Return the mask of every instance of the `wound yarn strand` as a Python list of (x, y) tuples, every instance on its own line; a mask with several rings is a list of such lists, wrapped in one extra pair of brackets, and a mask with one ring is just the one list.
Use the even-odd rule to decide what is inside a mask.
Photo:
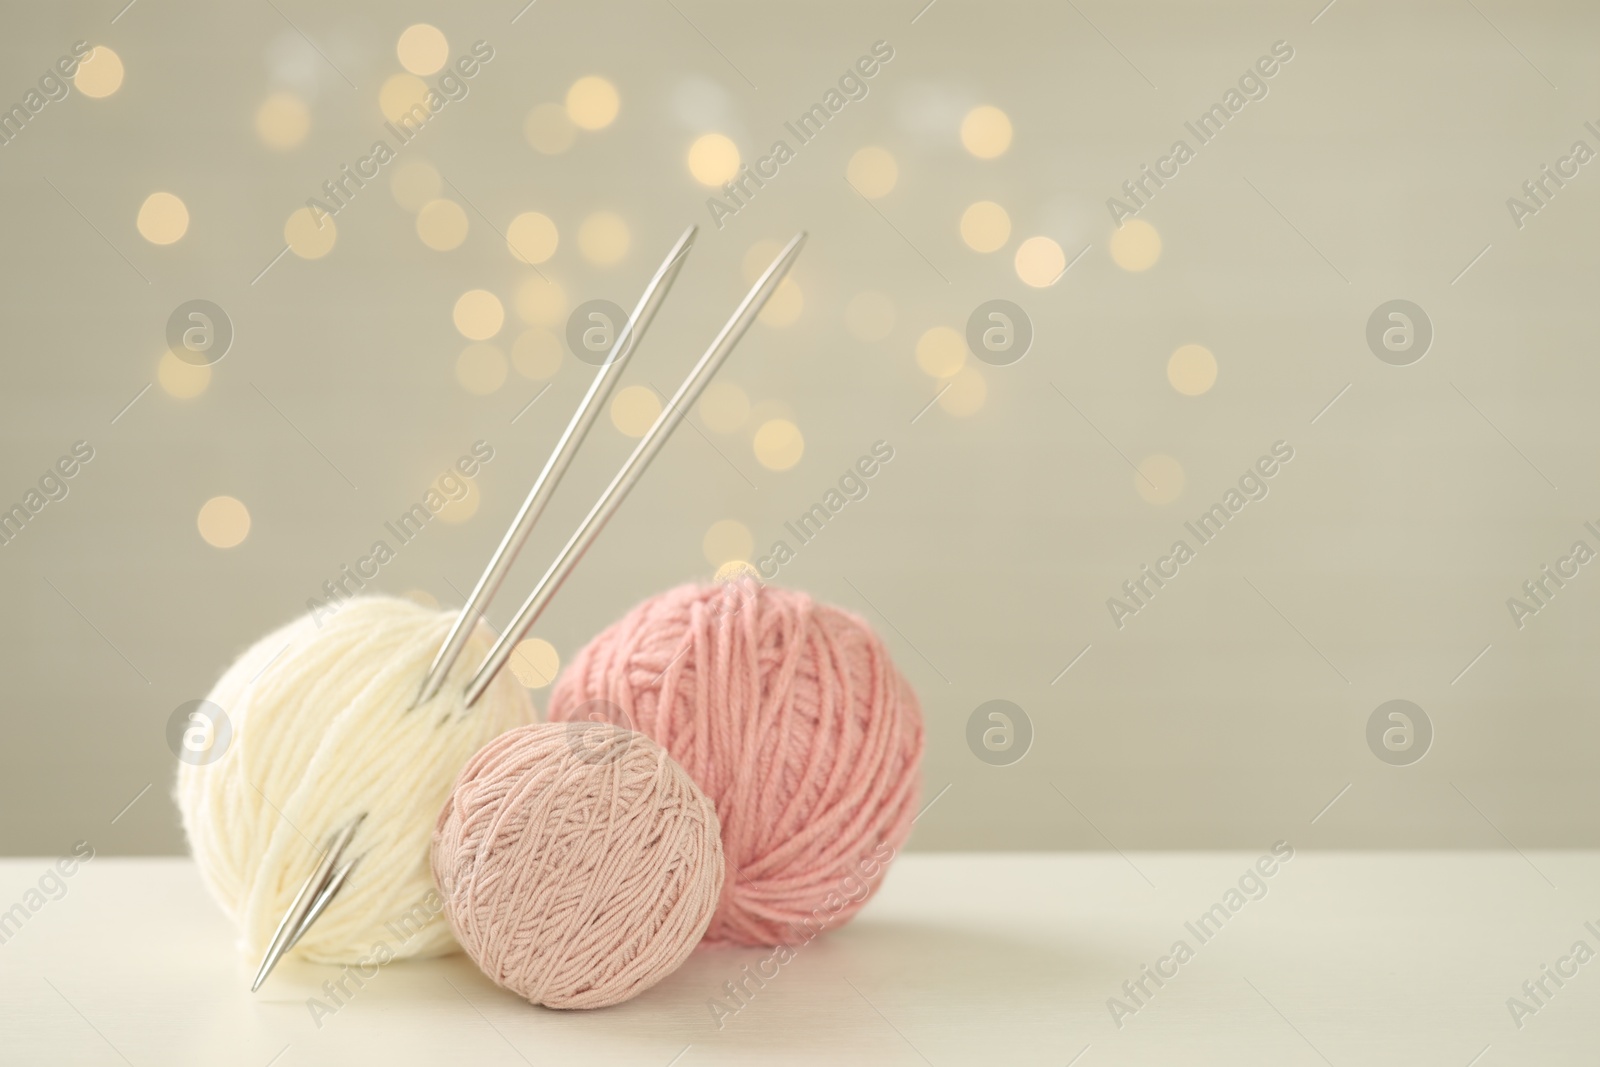
[(586, 723), (525, 726), (496, 738), (468, 762), (437, 821), (431, 860), (450, 922), (462, 946), (490, 979), (533, 1002), (556, 1008), (599, 1008), (633, 997), (675, 970), (700, 940), (719, 899), (724, 865), (715, 808), (683, 770), (650, 738), (606, 724)]
[(679, 762), (716, 805), (728, 869), (706, 938), (710, 943), (777, 944), (821, 909), (836, 925), (855, 915), (878, 885), (834, 908), (842, 886), (885, 846), (897, 852), (908, 836), (919, 789), (923, 726), (917, 699), (868, 625), (857, 616), (795, 592), (746, 580), (706, 586), (684, 586), (647, 600), (593, 640), (568, 666), (551, 697), (552, 722), (608, 721), (651, 735)]

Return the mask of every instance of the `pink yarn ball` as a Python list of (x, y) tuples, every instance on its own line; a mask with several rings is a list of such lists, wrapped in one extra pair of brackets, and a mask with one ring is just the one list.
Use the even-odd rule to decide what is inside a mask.
[(792, 942), (849, 920), (881, 884), (881, 871), (908, 837), (919, 795), (923, 726), (918, 700), (869, 626), (854, 614), (815, 601), (801, 592), (762, 586), (749, 578), (705, 587), (682, 586), (645, 601), (583, 648), (558, 681), (549, 705), (552, 722), (602, 718), (646, 733), (665, 747), (716, 805), (727, 869), (707, 942), (767, 945)]
[(524, 726), (502, 734), (479, 751), (463, 769), (436, 824), (431, 851), (432, 867), (455, 938), (489, 978), (532, 1002), (554, 1008), (597, 1008), (619, 1003), (654, 985), (678, 967), (702, 937), (718, 899), (724, 868), (717, 820), (712, 804), (661, 747), (642, 735), (601, 724)]

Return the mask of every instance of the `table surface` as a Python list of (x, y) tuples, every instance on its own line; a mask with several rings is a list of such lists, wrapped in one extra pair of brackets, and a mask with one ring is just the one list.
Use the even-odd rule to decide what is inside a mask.
[[(0, 1063), (276, 1065), (380, 1063), (389, 1067), (459, 1061), (465, 1051), (476, 1066), (571, 1063), (690, 1067), (706, 1064), (1142, 1064), (1407, 1065), (1594, 1064), (1600, 1060), (1600, 962), (1572, 955), (1577, 941), (1600, 953), (1600, 852), (1322, 853), (1301, 850), (1258, 882), (1246, 876), (1263, 853), (907, 854), (896, 861), (880, 894), (854, 922), (805, 946), (736, 1011), (723, 986), (769, 950), (702, 949), (665, 982), (625, 1005), (588, 1013), (537, 1009), (487, 982), (464, 956), (387, 966), (334, 1013), (315, 1019), (306, 1002), (335, 971), (289, 961), (253, 996), (229, 926), (185, 859), (93, 859), (0, 943)], [(0, 912), (28, 902), (51, 860), (0, 860)], [(1137, 988), (1146, 964), (1171, 976)], [(1219, 903), (1225, 916), (1200, 929), (1199, 918)], [(1191, 950), (1181, 963), (1172, 953), (1180, 940)], [(1569, 972), (1559, 986), (1541, 968)], [(1510, 997), (1528, 1006), (1513, 1018)]]

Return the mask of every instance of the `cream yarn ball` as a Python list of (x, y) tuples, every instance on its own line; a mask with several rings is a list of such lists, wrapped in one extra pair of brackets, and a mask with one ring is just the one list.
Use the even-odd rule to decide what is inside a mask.
[(240, 929), (240, 951), (253, 967), (332, 834), (362, 812), (368, 813), (345, 855), (362, 857), (339, 893), (293, 953), (322, 964), (436, 955), (456, 948), (431, 878), (429, 853), (434, 824), (457, 776), (474, 753), (499, 733), (537, 720), (527, 692), (504, 671), (472, 709), (464, 708), (464, 686), (493, 641), (485, 626), (477, 628), (437, 697), (415, 710), (407, 711), (456, 614), (428, 609), (405, 599), (373, 596), (347, 600), (331, 618), (301, 617), (258, 641), (225, 672), (207, 698), (228, 716), (232, 738), (219, 759), (202, 765), (180, 762), (176, 794), (190, 846), (207, 888)]

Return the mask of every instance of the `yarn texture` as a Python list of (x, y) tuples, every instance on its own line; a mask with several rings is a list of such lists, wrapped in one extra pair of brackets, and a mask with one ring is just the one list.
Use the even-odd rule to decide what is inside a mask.
[(434, 920), (440, 909), (428, 862), (433, 825), (456, 776), (474, 752), (494, 736), (537, 718), (526, 691), (505, 672), (470, 711), (463, 704), (464, 684), (493, 641), (486, 627), (478, 627), (437, 697), (414, 710), (407, 711), (455, 616), (392, 597), (362, 597), (345, 602), (332, 618), (301, 617), (258, 641), (226, 671), (208, 696), (231, 720), (232, 740), (219, 760), (205, 765), (179, 764), (176, 797), (193, 855), (209, 891), (240, 929), (240, 950), (251, 967), (260, 961), (280, 919), (317, 863), (330, 835), (360, 813), (367, 813), (346, 854), (361, 857), (344, 886), (292, 953), (316, 962), (346, 963), (377, 955), (382, 959), (443, 954), (455, 948), (447, 923)]
[(583, 648), (558, 680), (549, 705), (551, 721), (606, 720), (643, 732), (662, 744), (715, 804), (727, 866), (717, 910), (705, 936), (707, 942), (773, 946), (849, 920), (881, 885), (880, 870), (908, 838), (919, 793), (924, 728), (917, 698), (868, 624), (848, 611), (822, 604), (801, 593), (746, 580), (677, 588), (643, 602)]
[(489, 978), (534, 1003), (556, 1008), (597, 1008), (619, 1003), (655, 984), (678, 967), (699, 942), (717, 904), (724, 868), (716, 814), (710, 801), (661, 747), (643, 735), (601, 723), (525, 726), (493, 739), (464, 769), (439, 817), (433, 838), (432, 865), (450, 923), (461, 945)]

